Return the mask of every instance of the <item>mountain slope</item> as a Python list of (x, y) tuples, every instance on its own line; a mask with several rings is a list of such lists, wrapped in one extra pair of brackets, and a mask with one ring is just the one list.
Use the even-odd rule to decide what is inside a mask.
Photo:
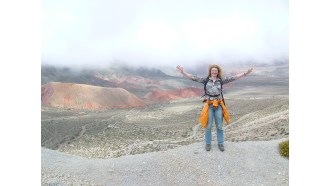
[(119, 108), (140, 107), (145, 106), (144, 101), (122, 88), (116, 88), (100, 87), (89, 85), (82, 84), (66, 83), (55, 82), (42, 85), (41, 90), (41, 100), (42, 104), (48, 106), (64, 108), (87, 109), (102, 109)]

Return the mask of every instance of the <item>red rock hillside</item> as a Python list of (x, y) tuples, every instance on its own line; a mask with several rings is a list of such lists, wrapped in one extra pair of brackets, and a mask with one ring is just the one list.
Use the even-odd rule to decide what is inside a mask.
[(195, 88), (192, 87), (188, 88), (179, 89), (171, 90), (159, 90), (151, 92), (145, 95), (144, 98), (146, 98), (155, 101), (167, 101), (176, 99), (187, 98), (192, 97), (201, 96), (204, 94), (204, 90), (200, 88)]
[(145, 106), (145, 103), (139, 98), (132, 94), (126, 90), (121, 88), (113, 88), (93, 86), (84, 84), (65, 83), (53, 82), (41, 86), (41, 100), (42, 104), (48, 106), (64, 108), (83, 109), (104, 109), (119, 108), (140, 107)]
[(151, 80), (151, 79), (138, 76), (134, 76), (124, 75), (116, 76), (109, 78), (107, 76), (103, 75), (95, 75), (95, 77), (109, 82), (114, 85), (114, 86), (123, 88), (127, 90), (132, 90), (130, 89), (139, 90), (143, 90), (150, 85), (152, 89), (157, 89), (157, 87), (152, 86), (155, 85), (160, 85), (160, 82), (156, 80)]

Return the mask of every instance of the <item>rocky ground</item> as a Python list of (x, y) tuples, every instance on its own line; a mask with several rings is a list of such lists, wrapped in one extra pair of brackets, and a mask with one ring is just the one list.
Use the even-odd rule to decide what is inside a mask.
[[(50, 149), (42, 148), (42, 184), (75, 185), (144, 185), (143, 179), (152, 185), (218, 185), (222, 182), (222, 185), (288, 185), (288, 160), (281, 157), (278, 152), (278, 142), (289, 137), (289, 104), (288, 97), (282, 96), (275, 96), (255, 98), (238, 98), (228, 96), (226, 101), (231, 117), (231, 124), (224, 126), (226, 151), (221, 155), (214, 144), (212, 151), (213, 155), (206, 154), (203, 144), (204, 136), (204, 131), (198, 123), (198, 117), (203, 105), (198, 98), (183, 99), (150, 106), (145, 108), (127, 109), (119, 109), (108, 111), (69, 110), (65, 111), (51, 108), (43, 108), (42, 117), (42, 145)], [(164, 154), (165, 158), (173, 157), (162, 164), (155, 158)], [(274, 158), (272, 163), (266, 167), (258, 167), (270, 158)], [(257, 169), (252, 174), (259, 180), (255, 182), (248, 176), (253, 168)], [(119, 167), (105, 170), (104, 166), (112, 166), (114, 162), (118, 162)], [(242, 154), (245, 158), (237, 168), (238, 160), (234, 161), (234, 157), (240, 159)], [(188, 171), (182, 175), (190, 179), (183, 179), (179, 176), (178, 169), (183, 172)], [(192, 175), (201, 177), (201, 170), (206, 177), (199, 179), (192, 177)], [(213, 131), (213, 144), (216, 140), (215, 125)], [(172, 160), (175, 153), (180, 154), (179, 158)], [(101, 171), (104, 176), (96, 175), (95, 171)], [(150, 164), (147, 168), (143, 168), (143, 162)], [(246, 174), (246, 181), (238, 181)], [(205, 162), (199, 162), (205, 158), (211, 159)], [(227, 170), (223, 166), (229, 166), (233, 169)], [(128, 161), (133, 164), (119, 163)], [(256, 156), (260, 159), (254, 159), (250, 156)], [(219, 171), (210, 173), (210, 169)], [(165, 179), (160, 175), (168, 175)], [(267, 170), (270, 174), (262, 173)], [(208, 169), (208, 163), (212, 168)], [(225, 155), (224, 159), (219, 157)], [(138, 157), (143, 157), (141, 161)], [(155, 178), (154, 183), (151, 178)], [(232, 162), (235, 166), (231, 167)], [(54, 155), (46, 155), (50, 153)]]
[(289, 138), (289, 108), (288, 85), (282, 83), (288, 80), (286, 78), (281, 82), (274, 81), (268, 86), (261, 85), (241, 88), (240, 86), (229, 87), (229, 91), (225, 93), (226, 102), (231, 118), (231, 123), (224, 126), (226, 152), (220, 152), (215, 145), (216, 138), (215, 125), (213, 129), (213, 144), (211, 152), (205, 152), (204, 147), (204, 130), (200, 126), (198, 120), (203, 104), (198, 97), (176, 100), (155, 104), (142, 108), (95, 110), (58, 109), (42, 106), (41, 120), (42, 128), (42, 185), (288, 185), (288, 159), (281, 157), (278, 152), (278, 143)]
[(169, 150), (142, 154), (123, 156), (118, 158), (100, 159), (90, 159), (74, 156), (48, 149), (42, 147), (42, 185), (127, 185), (131, 186), (148, 185), (157, 185), (161, 186), (174, 185), (185, 185), (216, 186), (220, 185), (229, 186), (256, 185), (279, 186), (289, 185), (289, 160), (278, 155), (278, 144), (285, 139), (267, 141), (227, 142), (225, 145), (226, 150), (221, 153), (213, 143), (211, 151), (205, 152), (203, 141)]
[[(145, 108), (125, 109), (120, 109), (108, 111), (69, 111), (65, 117), (62, 111), (47, 108), (43, 113), (43, 146), (49, 148), (75, 155), (91, 158), (102, 158), (117, 157), (125, 155), (142, 153), (165, 150), (201, 141), (204, 139), (204, 129), (201, 128), (198, 121), (199, 114), (203, 105), (198, 98), (193, 98), (189, 99), (179, 100), (153, 105)], [(226, 141), (254, 141), (276, 139), (288, 137), (289, 133), (288, 122), (289, 124), (288, 98), (282, 97), (269, 97), (271, 98), (249, 99), (243, 99), (227, 98), (226, 101), (231, 117), (231, 121), (230, 125), (224, 127)], [(46, 119), (51, 117), (54, 119)]]

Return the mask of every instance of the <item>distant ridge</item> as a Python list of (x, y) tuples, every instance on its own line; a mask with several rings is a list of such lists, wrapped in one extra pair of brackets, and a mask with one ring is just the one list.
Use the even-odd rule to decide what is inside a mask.
[(204, 94), (204, 90), (200, 88), (190, 87), (189, 88), (185, 88), (172, 90), (159, 90), (151, 92), (145, 95), (144, 98), (146, 98), (155, 101), (166, 101), (184, 98), (194, 97), (198, 96), (202, 96)]
[(83, 84), (68, 83), (52, 82), (41, 86), (41, 100), (42, 104), (48, 106), (61, 108), (84, 109), (100, 109), (123, 108), (138, 107), (142, 107), (146, 105), (143, 100), (132, 94), (126, 90), (122, 88), (116, 88), (102, 87)]

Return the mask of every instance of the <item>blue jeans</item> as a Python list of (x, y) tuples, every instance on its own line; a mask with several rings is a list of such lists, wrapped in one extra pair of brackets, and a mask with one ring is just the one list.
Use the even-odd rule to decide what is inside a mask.
[(222, 127), (223, 125), (223, 119), (222, 108), (220, 104), (216, 109), (214, 109), (212, 103), (209, 107), (208, 116), (208, 124), (205, 130), (205, 140), (206, 144), (211, 144), (212, 136), (211, 130), (212, 132), (213, 117), (215, 120), (215, 122), (217, 130), (217, 136), (218, 144), (223, 144), (224, 140), (224, 136)]

